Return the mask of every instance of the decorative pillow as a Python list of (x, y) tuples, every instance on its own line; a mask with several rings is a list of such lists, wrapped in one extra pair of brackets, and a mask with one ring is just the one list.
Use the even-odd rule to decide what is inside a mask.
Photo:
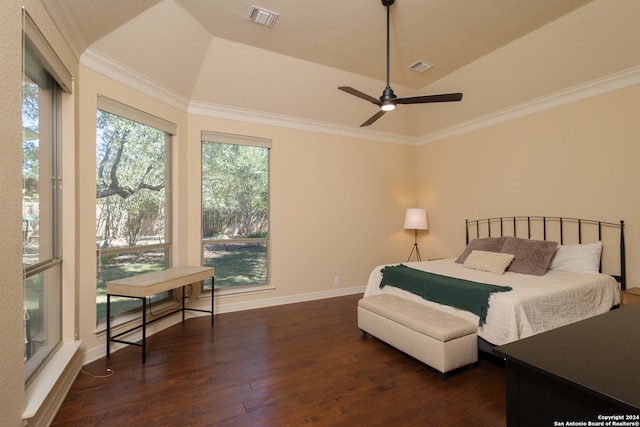
[(549, 269), (580, 273), (593, 274), (598, 274), (600, 266), (602, 249), (602, 241), (588, 244), (559, 245), (555, 252), (550, 264)]
[(509, 253), (514, 255), (514, 259), (507, 269), (507, 271), (540, 276), (545, 274), (558, 244), (557, 242), (511, 237), (507, 237), (501, 249), (501, 253)]
[(480, 238), (472, 240), (456, 260), (455, 262), (458, 263), (463, 264), (468, 256), (473, 250), (477, 250), (493, 252), (500, 252), (506, 237), (488, 237), (486, 238)]
[(493, 252), (487, 251), (473, 250), (468, 256), (463, 264), (463, 267), (493, 273), (501, 276), (505, 270), (514, 259), (514, 255), (505, 253)]

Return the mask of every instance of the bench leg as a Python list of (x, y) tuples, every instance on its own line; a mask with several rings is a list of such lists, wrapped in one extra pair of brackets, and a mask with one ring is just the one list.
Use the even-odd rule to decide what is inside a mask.
[(474, 367), (476, 366), (477, 362), (475, 362), (470, 364), (453, 370), (446, 373), (444, 373), (437, 371), (439, 376), (441, 380), (446, 380), (449, 376), (450, 372), (466, 370), (470, 370)]

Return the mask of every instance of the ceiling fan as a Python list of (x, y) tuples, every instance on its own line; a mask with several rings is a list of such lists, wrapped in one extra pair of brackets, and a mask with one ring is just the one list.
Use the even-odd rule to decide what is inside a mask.
[(390, 6), (393, 5), (395, 0), (381, 0), (383, 6), (387, 8), (387, 31), (386, 35), (387, 39), (386, 54), (386, 85), (381, 97), (377, 99), (353, 88), (348, 86), (340, 86), (338, 89), (370, 102), (380, 107), (380, 110), (361, 125), (360, 127), (368, 126), (372, 124), (388, 111), (392, 111), (399, 104), (416, 104), (440, 102), (450, 102), (461, 101), (463, 93), (455, 93), (428, 95), (402, 98), (396, 96), (390, 86), (389, 69), (389, 52), (390, 38), (389, 34), (390, 30)]

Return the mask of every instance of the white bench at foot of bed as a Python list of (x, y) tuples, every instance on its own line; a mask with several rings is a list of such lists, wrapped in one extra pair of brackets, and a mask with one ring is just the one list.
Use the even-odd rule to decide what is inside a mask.
[(446, 378), (446, 374), (455, 369), (478, 362), (477, 326), (468, 321), (445, 312), (388, 294), (381, 294), (362, 298), (358, 303), (358, 326), (363, 332), (368, 333), (432, 367), (439, 371), (441, 378)]

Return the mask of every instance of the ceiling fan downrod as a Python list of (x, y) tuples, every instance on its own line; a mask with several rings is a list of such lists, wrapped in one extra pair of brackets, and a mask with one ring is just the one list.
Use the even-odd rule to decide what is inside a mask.
[(381, 106), (381, 110), (386, 111), (391, 111), (395, 109), (395, 104), (394, 99), (397, 98), (390, 86), (390, 12), (390, 7), (394, 2), (396, 0), (381, 0), (383, 5), (386, 6), (387, 11), (386, 52), (386, 86), (380, 98)]

